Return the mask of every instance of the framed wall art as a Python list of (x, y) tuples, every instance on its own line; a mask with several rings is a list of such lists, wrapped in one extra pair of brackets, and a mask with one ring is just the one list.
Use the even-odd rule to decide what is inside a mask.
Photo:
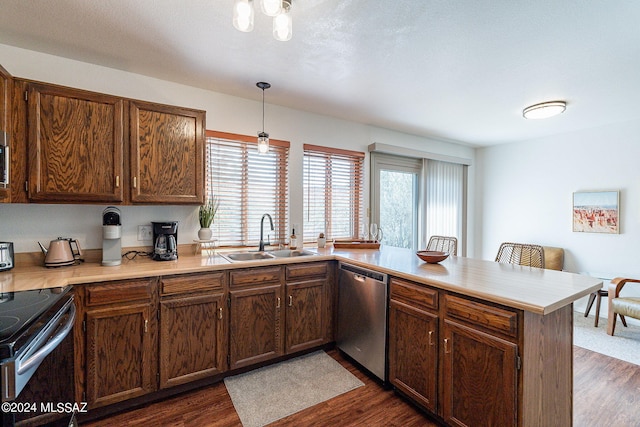
[(573, 232), (609, 233), (619, 234), (619, 191), (596, 191), (594, 192), (573, 192)]

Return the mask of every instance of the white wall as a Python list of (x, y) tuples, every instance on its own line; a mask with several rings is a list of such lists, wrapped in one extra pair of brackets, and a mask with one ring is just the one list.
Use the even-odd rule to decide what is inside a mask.
[[(478, 150), (476, 174), (476, 234), (476, 255), (484, 259), (493, 260), (501, 242), (510, 241), (561, 247), (565, 249), (565, 270), (573, 272), (590, 272), (605, 278), (628, 275), (640, 277), (640, 166), (638, 162), (640, 158), (640, 120), (520, 143), (494, 146)], [(620, 190), (620, 234), (581, 233), (572, 231), (572, 192), (587, 190)], [(580, 309), (586, 304), (583, 300), (575, 305)]]
[[(254, 101), (156, 79), (123, 71), (98, 66), (0, 44), (1, 65), (14, 76), (143, 100), (207, 110), (207, 129), (243, 134), (254, 135), (261, 129), (262, 101)], [(475, 149), (461, 145), (418, 137), (356, 123), (267, 104), (266, 109), (266, 129), (272, 138), (291, 141), (290, 160), (290, 223), (303, 223), (303, 185), (302, 174), (303, 144), (307, 143), (367, 152), (368, 144), (376, 142), (407, 147), (435, 153), (474, 159)], [(78, 238), (84, 248), (101, 248), (101, 213), (105, 206), (89, 205), (76, 205), (0, 204), (0, 240), (13, 241), (17, 252), (30, 252), (38, 250), (36, 240), (47, 242), (58, 235)], [(137, 226), (151, 221), (179, 220), (179, 243), (190, 243), (195, 236), (198, 226), (195, 207), (167, 207), (125, 206), (121, 208), (123, 219), (123, 246), (136, 246), (141, 243), (136, 240)], [(367, 156), (365, 203), (368, 207), (368, 160)], [(473, 226), (468, 233), (473, 236)]]

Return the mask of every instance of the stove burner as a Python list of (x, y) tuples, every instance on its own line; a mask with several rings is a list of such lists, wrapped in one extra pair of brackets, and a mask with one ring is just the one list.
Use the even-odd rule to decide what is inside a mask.
[(20, 318), (15, 316), (0, 316), (0, 334), (4, 331), (8, 330), (15, 326), (19, 321), (20, 323)]

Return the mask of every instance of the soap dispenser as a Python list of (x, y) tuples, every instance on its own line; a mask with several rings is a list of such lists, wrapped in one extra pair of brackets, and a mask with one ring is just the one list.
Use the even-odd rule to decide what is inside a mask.
[(293, 250), (297, 248), (297, 237), (295, 233), (295, 228), (293, 228), (292, 231), (292, 233), (290, 237), (290, 241), (289, 248)]

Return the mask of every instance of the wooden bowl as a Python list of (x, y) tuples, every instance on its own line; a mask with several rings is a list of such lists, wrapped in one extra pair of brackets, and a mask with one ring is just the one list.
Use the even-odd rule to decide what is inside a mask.
[(420, 259), (429, 263), (438, 263), (444, 260), (449, 256), (449, 252), (433, 251), (417, 251), (417, 255)]

